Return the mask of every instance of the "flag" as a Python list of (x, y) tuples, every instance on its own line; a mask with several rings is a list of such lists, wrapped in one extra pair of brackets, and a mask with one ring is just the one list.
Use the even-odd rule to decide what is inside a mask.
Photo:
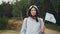
[(45, 18), (46, 21), (49, 21), (53, 23), (56, 23), (56, 20), (53, 14), (47, 12)]

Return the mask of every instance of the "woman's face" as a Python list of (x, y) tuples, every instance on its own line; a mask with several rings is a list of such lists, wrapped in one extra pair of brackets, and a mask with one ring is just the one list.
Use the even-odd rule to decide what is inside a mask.
[(34, 16), (36, 15), (36, 10), (37, 9), (33, 8), (31, 10), (31, 15)]

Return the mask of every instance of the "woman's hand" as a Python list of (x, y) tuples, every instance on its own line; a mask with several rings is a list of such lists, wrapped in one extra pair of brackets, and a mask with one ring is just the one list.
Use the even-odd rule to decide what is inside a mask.
[(44, 25), (41, 29), (41, 32), (44, 32), (45, 31), (45, 27)]

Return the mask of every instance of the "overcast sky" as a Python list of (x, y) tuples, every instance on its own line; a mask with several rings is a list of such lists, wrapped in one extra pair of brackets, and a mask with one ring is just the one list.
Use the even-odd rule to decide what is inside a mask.
[(0, 4), (2, 4), (2, 1), (7, 2), (5, 3), (10, 2), (10, 3), (13, 2), (13, 3), (17, 1), (15, 0), (0, 0)]

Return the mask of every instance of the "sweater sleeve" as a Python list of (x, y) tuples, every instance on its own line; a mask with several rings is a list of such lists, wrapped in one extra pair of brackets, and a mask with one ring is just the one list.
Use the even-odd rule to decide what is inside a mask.
[(41, 20), (41, 28), (44, 27), (44, 23), (42, 18), (40, 18)]
[(26, 34), (27, 23), (25, 22), (27, 22), (27, 18), (26, 17), (23, 21), (22, 28), (20, 34)]

